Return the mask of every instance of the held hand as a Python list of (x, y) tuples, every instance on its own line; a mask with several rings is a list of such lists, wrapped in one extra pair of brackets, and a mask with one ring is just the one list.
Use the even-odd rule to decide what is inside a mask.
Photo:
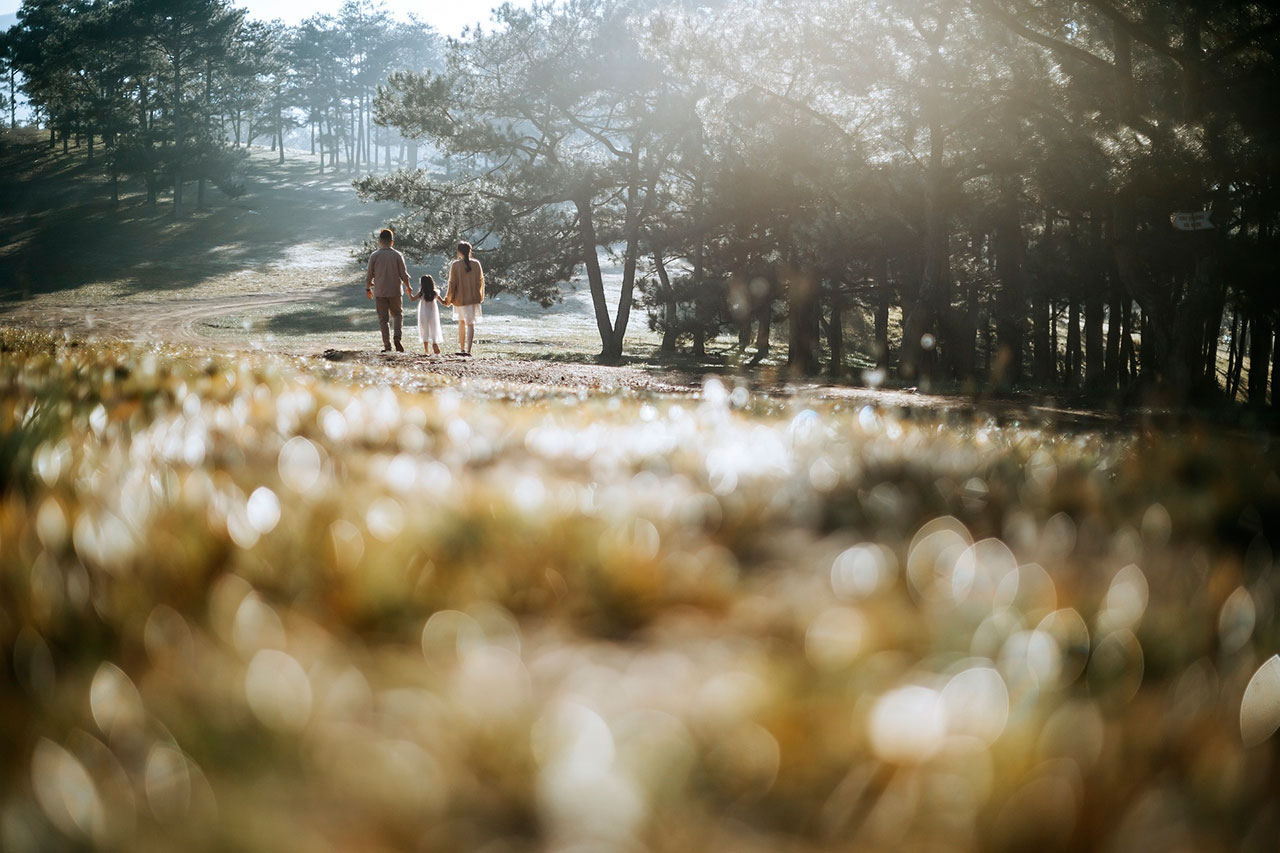
[(366, 295), (368, 299), (373, 300), (373, 294), (371, 289), (370, 288), (366, 288)]

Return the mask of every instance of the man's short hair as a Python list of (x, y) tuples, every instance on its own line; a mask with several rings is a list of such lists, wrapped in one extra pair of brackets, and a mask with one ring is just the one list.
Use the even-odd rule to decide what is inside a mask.
[(378, 236), (379, 242), (388, 243), (392, 243), (394, 236), (393, 231), (389, 228), (382, 228)]

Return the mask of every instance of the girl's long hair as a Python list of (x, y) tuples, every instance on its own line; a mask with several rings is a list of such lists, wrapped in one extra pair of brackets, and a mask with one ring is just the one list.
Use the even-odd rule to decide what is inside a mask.
[(464, 260), (466, 270), (470, 272), (472, 268), (470, 256), (471, 255), (472, 247), (470, 243), (464, 241), (458, 244), (457, 250), (462, 256)]
[(431, 275), (427, 274), (420, 277), (420, 296), (432, 299), (436, 298), (436, 291), (434, 279)]

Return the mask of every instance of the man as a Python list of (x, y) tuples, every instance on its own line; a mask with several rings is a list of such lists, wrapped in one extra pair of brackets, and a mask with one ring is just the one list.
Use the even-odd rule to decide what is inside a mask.
[(383, 352), (391, 351), (392, 341), (388, 326), (389, 317), (394, 319), (394, 343), (396, 351), (405, 352), (402, 343), (402, 305), (399, 285), (403, 284), (405, 293), (411, 296), (410, 281), (403, 254), (393, 248), (394, 234), (390, 228), (383, 228), (379, 234), (380, 248), (373, 252), (368, 263), (366, 278), (366, 296), (375, 301), (383, 343)]

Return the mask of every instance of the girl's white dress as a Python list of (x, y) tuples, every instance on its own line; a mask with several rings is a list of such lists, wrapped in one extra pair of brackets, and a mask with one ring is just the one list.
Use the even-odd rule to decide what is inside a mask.
[(417, 317), (421, 343), (443, 343), (443, 337), (440, 320), (439, 306), (434, 298), (428, 298), (424, 295), (418, 302)]

